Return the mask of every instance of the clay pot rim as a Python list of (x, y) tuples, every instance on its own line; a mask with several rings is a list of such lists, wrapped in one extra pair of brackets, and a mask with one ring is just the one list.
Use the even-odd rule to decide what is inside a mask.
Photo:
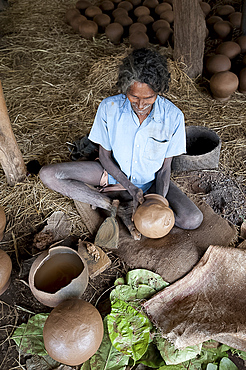
[(144, 198), (147, 200), (153, 200), (157, 202), (155, 203), (160, 203), (165, 205), (163, 206), (169, 207), (169, 203), (167, 199), (160, 195), (155, 193), (150, 193), (152, 194), (148, 194), (144, 195)]

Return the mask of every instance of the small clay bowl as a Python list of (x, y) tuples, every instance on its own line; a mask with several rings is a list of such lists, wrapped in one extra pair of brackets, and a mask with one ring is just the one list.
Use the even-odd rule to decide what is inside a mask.
[(231, 69), (231, 62), (228, 56), (220, 54), (216, 54), (208, 58), (205, 65), (206, 65), (206, 70), (207, 72), (210, 76), (218, 72), (227, 71)]
[(136, 8), (135, 7), (134, 14), (138, 19), (141, 16), (145, 15), (149, 15), (150, 13), (150, 9), (145, 6), (140, 6)]
[(87, 287), (88, 283), (88, 269), (86, 261), (76, 251), (71, 248), (63, 246), (57, 246), (45, 251), (37, 257), (31, 267), (29, 274), (29, 285), (32, 292), (36, 299), (43, 304), (50, 307), (55, 307), (63, 301), (72, 298), (80, 298)]
[(4, 251), (0, 249), (0, 295), (1, 295), (6, 291), (10, 284), (11, 278), (12, 266), (12, 262), (8, 254)]
[(239, 36), (236, 40), (237, 44), (238, 43), (241, 48), (241, 52), (244, 54), (246, 51), (246, 35), (241, 35), (243, 36)]
[(43, 333), (44, 345), (50, 357), (59, 362), (71, 366), (76, 366), (87, 361), (92, 356), (96, 353), (102, 341), (104, 330), (102, 318), (98, 310), (90, 303), (81, 299), (68, 299), (60, 304), (52, 310), (47, 319), (44, 326)]
[(147, 28), (144, 24), (140, 23), (133, 23), (129, 28), (129, 35), (133, 34), (131, 33), (140, 32), (145, 32), (145, 33), (147, 32)]
[(91, 40), (97, 35), (98, 31), (98, 26), (94, 21), (90, 20), (87, 20), (85, 21), (79, 25), (79, 33), (82, 37), (86, 39)]
[(145, 32), (140, 31), (132, 33), (129, 37), (129, 42), (130, 44), (134, 49), (147, 48), (149, 44), (149, 38), (146, 33), (146, 32)]
[(175, 221), (174, 215), (172, 210), (168, 207), (169, 205), (168, 201), (160, 195), (156, 194), (149, 194), (144, 196), (145, 200), (137, 209), (133, 217), (135, 226), (140, 233), (145, 236), (149, 238), (160, 238), (168, 234), (174, 225)]
[(222, 42), (216, 49), (216, 54), (221, 54), (225, 55), (231, 59), (233, 59), (241, 53), (241, 48), (239, 44), (233, 41), (225, 41), (227, 42)]
[(174, 12), (172, 10), (168, 10), (160, 14), (160, 19), (164, 19), (165, 20), (170, 24), (172, 24), (174, 20)]
[(239, 88), (238, 88), (241, 93), (246, 94), (246, 68), (244, 68), (240, 71), (239, 78)]
[(6, 227), (6, 215), (3, 207), (0, 206), (0, 242), (3, 239), (5, 227)]
[(105, 30), (105, 33), (107, 37), (113, 44), (117, 45), (121, 42), (124, 31), (124, 29), (122, 25), (118, 23), (112, 23), (108, 25)]
[(235, 29), (240, 29), (242, 20), (242, 13), (240, 12), (233, 12), (235, 13), (231, 13), (228, 17), (229, 22), (232, 24)]
[(224, 71), (226, 72), (220, 72), (216, 73), (211, 77), (210, 82), (210, 89), (214, 98), (215, 99), (221, 101), (225, 101), (229, 100), (230, 96), (237, 90), (239, 83), (238, 77), (233, 73), (229, 71)]
[(200, 1), (200, 5), (203, 12), (206, 17), (210, 12), (211, 10), (211, 6), (207, 3), (202, 1), (201, 3)]

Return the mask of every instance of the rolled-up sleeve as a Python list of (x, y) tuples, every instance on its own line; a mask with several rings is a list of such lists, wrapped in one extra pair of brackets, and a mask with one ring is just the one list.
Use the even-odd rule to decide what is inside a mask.
[(108, 132), (107, 121), (107, 111), (106, 113), (107, 105), (106, 107), (105, 101), (102, 101), (99, 106), (95, 117), (94, 122), (89, 135), (89, 139), (93, 142), (101, 145), (104, 149), (109, 151), (112, 149), (110, 144)]

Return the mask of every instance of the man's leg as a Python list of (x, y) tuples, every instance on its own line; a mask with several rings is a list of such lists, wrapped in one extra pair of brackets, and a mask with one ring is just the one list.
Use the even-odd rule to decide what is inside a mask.
[(190, 230), (198, 228), (202, 222), (203, 218), (203, 214), (199, 209), (180, 189), (171, 181), (170, 182), (169, 190), (166, 197), (169, 203), (170, 207), (173, 211), (175, 216), (175, 225), (181, 228)]
[(103, 168), (99, 162), (81, 161), (76, 162), (70, 162), (53, 164), (42, 167), (39, 174), (42, 181), (47, 187), (64, 195), (75, 200), (90, 204), (93, 206), (102, 208), (107, 210), (111, 210), (111, 200), (106, 196), (98, 192), (93, 186), (99, 186), (103, 171)]

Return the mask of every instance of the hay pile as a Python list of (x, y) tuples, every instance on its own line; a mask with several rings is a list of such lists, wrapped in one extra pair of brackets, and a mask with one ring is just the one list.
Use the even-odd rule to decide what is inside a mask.
[[(97, 107), (102, 99), (117, 92), (115, 88), (118, 64), (122, 58), (130, 49), (127, 43), (117, 46), (111, 45), (103, 35), (92, 42), (83, 39), (64, 22), (64, 13), (75, 4), (75, 0), (36, 0), (11, 0), (8, 8), (0, 13), (0, 21), (2, 25), (0, 42), (1, 50), (0, 77), (12, 127), (25, 162), (36, 159), (42, 164), (60, 162), (69, 160), (69, 153), (66, 142), (71, 142), (88, 132), (93, 122)], [(210, 127), (222, 137), (221, 165), (236, 175), (245, 175), (246, 141), (246, 114), (245, 105), (246, 97), (237, 91), (229, 102), (220, 103), (212, 99), (209, 93), (207, 80), (200, 83), (190, 80), (182, 71), (179, 65), (172, 61), (170, 49), (157, 47), (162, 53), (167, 55), (172, 79), (168, 98), (184, 112), (187, 125), (200, 125)], [(5, 208), (8, 220), (4, 245), (9, 251), (13, 250), (13, 239), (18, 248), (29, 248), (26, 244), (51, 213), (57, 210), (62, 210), (72, 218), (74, 226), (73, 232), (86, 235), (87, 231), (76, 211), (72, 201), (45, 188), (37, 177), (28, 177), (25, 182), (18, 184), (13, 188), (7, 185), (4, 173), (0, 169), (0, 187), (1, 195), (0, 204)]]

